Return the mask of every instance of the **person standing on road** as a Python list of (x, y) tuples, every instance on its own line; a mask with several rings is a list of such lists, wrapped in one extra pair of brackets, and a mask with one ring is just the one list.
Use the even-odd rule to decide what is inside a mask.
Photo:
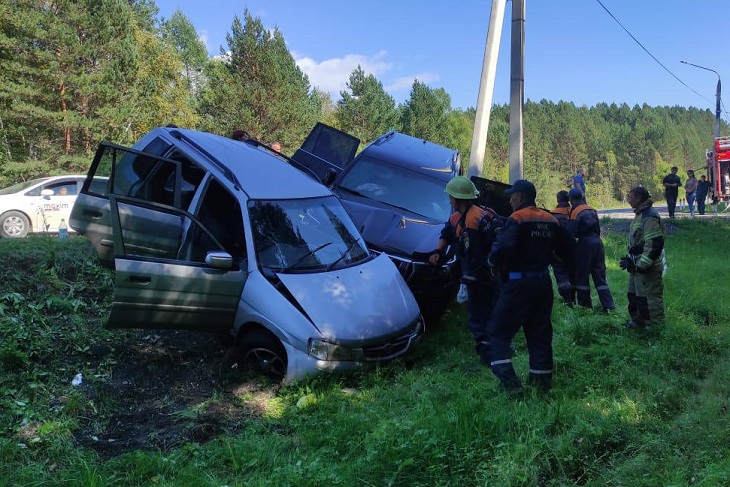
[(705, 215), (705, 204), (711, 187), (711, 183), (707, 180), (705, 175), (701, 175), (700, 180), (697, 185), (696, 196), (697, 207), (699, 215)]
[[(553, 273), (556, 281), (558, 292), (563, 299), (564, 303), (571, 307), (575, 304), (575, 290), (571, 280), (570, 271), (564, 263), (558, 262), (552, 262)], [(570, 217), (570, 210), (569, 195), (568, 191), (560, 191), (556, 194), (557, 206), (550, 212), (559, 223), (561, 227), (566, 227)]]
[(586, 171), (584, 167), (579, 167), (574, 177), (573, 178), (573, 182), (572, 189), (576, 189), (580, 190), (583, 195), (585, 200), (586, 191), (585, 180), (584, 181)]
[(690, 169), (691, 170), (687, 170), (687, 174), (688, 178), (685, 184), (685, 190), (687, 203), (691, 218), (694, 217), (694, 204), (696, 196), (696, 192), (698, 185), (698, 181), (695, 176), (694, 171)]
[(514, 210), (505, 227), (498, 235), (487, 260), (488, 266), (501, 270), (506, 277), (488, 327), (490, 338), (492, 342), (491, 370), (510, 397), (519, 397), (523, 391), (522, 384), (512, 365), (510, 343), (521, 326), (526, 339), (529, 356), (529, 381), (541, 391), (547, 391), (551, 388), (553, 369), (552, 328), (551, 315), (553, 304), (553, 290), (548, 268), (557, 252), (565, 263), (570, 263), (574, 250), (574, 240), (559, 224), (555, 217), (535, 205), (536, 187), (528, 180), (517, 180), (505, 192), (510, 198), (510, 204)]
[(629, 272), (628, 293), (628, 311), (631, 319), (624, 325), (630, 329), (645, 330), (664, 323), (663, 283), (665, 228), (657, 211), (652, 207), (653, 203), (647, 190), (640, 186), (632, 189), (628, 196), (629, 203), (634, 208), (635, 216), (630, 226), (629, 234), (628, 255), (622, 257), (619, 263), (620, 267)]
[(575, 267), (573, 275), (573, 280), (577, 295), (577, 301), (579, 305), (588, 308), (592, 308), (589, 278), (591, 276), (604, 312), (609, 312), (615, 309), (615, 304), (606, 279), (605, 250), (600, 235), (600, 224), (597, 211), (591, 207), (587, 205), (580, 191), (574, 188), (569, 193), (571, 207), (570, 218), (568, 222), (568, 231), (577, 240), (575, 258)]
[(681, 185), (681, 179), (677, 176), (678, 168), (673, 166), (670, 174), (664, 177), (662, 183), (665, 188), (665, 196), (668, 207), (668, 213), (670, 218), (674, 218), (676, 205), (678, 196), (678, 189)]
[(491, 247), (497, 232), (503, 225), (503, 220), (492, 209), (481, 207), (474, 203), (479, 193), (471, 180), (463, 176), (456, 176), (447, 183), (445, 190), (449, 195), (450, 202), (454, 212), (443, 228), (435, 249), (429, 257), (429, 263), (437, 267), (444, 256), (447, 247), (454, 247), (461, 267), (461, 283), (466, 285), (468, 296), (467, 303), (468, 327), (476, 343), (476, 351), (484, 365), (489, 364), (490, 350), (490, 341), (487, 330), (487, 325), (499, 292), (499, 283), (486, 264), (486, 257)]

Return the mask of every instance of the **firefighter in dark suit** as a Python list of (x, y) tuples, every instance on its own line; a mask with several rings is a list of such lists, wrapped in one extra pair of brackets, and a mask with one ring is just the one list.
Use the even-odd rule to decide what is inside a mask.
[(442, 230), (436, 247), (428, 261), (433, 265), (437, 265), (445, 253), (446, 248), (450, 246), (456, 248), (456, 253), (461, 269), (461, 283), (467, 286), (468, 298), (467, 305), (468, 327), (476, 343), (476, 351), (484, 365), (488, 365), (490, 347), (487, 329), (487, 324), (498, 295), (498, 280), (494, 278), (486, 264), (486, 258), (498, 229), (504, 224), (503, 220), (491, 209), (476, 205), (475, 200), (479, 194), (473, 183), (467, 177), (457, 176), (447, 183), (445, 190), (449, 195), (451, 205), (454, 211)]
[(592, 277), (598, 296), (604, 311), (608, 312), (615, 309), (615, 304), (606, 279), (605, 250), (600, 235), (600, 224), (598, 215), (595, 209), (586, 204), (583, 194), (575, 188), (570, 190), (569, 195), (571, 207), (568, 229), (572, 236), (577, 239), (573, 281), (577, 295), (577, 301), (579, 305), (588, 308), (592, 308), (589, 277)]
[(551, 388), (553, 370), (552, 330), (551, 315), (553, 304), (553, 287), (547, 268), (555, 259), (556, 252), (569, 268), (574, 250), (574, 242), (568, 233), (549, 212), (535, 206), (536, 189), (532, 183), (526, 180), (518, 180), (504, 193), (510, 195), (510, 204), (514, 210), (505, 227), (498, 235), (488, 258), (488, 265), (501, 270), (506, 279), (502, 286), (497, 303), (488, 325), (489, 335), (492, 343), (491, 370), (510, 396), (519, 396), (524, 389), (512, 365), (510, 343), (521, 326), (526, 339), (529, 356), (529, 381), (544, 392)]
[[(552, 263), (553, 272), (557, 286), (558, 292), (563, 299), (564, 303), (571, 307), (575, 304), (575, 289), (572, 283), (569, 269), (563, 263), (557, 262)], [(566, 227), (570, 217), (570, 207), (568, 191), (563, 190), (556, 193), (557, 205), (555, 209), (551, 210), (551, 214), (557, 219), (561, 227)]]

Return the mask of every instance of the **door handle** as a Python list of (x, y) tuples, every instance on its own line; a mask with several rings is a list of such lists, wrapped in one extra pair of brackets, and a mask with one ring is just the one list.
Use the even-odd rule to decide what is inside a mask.
[(88, 216), (92, 218), (100, 218), (102, 217), (102, 213), (98, 211), (90, 210), (86, 209), (82, 211), (82, 215)]
[(127, 279), (128, 282), (139, 284), (148, 284), (152, 281), (150, 276), (130, 275)]
[(108, 239), (103, 239), (100, 241), (100, 245), (107, 247), (113, 247), (113, 241)]

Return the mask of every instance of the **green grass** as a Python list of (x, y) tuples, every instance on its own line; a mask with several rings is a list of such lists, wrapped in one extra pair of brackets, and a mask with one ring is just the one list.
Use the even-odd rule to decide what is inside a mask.
[[(627, 278), (616, 263), (625, 252), (626, 235), (611, 233), (605, 238), (609, 281), (619, 310), (611, 315), (556, 305), (553, 315), (556, 371), (553, 391), (546, 397), (530, 395), (523, 401), (513, 402), (497, 391), (497, 382), (486, 368), (479, 366), (460, 306), (453, 307), (439, 328), (430, 330), (416, 352), (405, 360), (352, 377), (320, 377), (281, 388), (267, 402), (265, 410), (234, 433), (223, 433), (207, 443), (190, 442), (167, 451), (134, 451), (108, 458), (75, 444), (72, 433), (84, 417), (97, 416), (102, 423), (109, 400), (69, 391), (66, 381), (81, 367), (90, 374), (108, 374), (112, 358), (93, 359), (92, 348), (123, 332), (101, 329), (112, 291), (112, 274), (96, 266), (83, 239), (0, 241), (0, 464), (0, 485), (319, 486), (477, 486), (553, 486), (574, 485), (641, 486), (730, 485), (730, 461), (727, 444), (730, 433), (730, 301), (723, 297), (730, 266), (725, 256), (730, 234), (730, 223), (718, 220), (679, 219), (672, 224), (666, 246), (670, 268), (665, 278), (666, 328), (642, 335), (624, 329)], [(524, 376), (528, 365), (523, 337), (517, 336), (516, 370)], [(179, 415), (193, 418), (199, 410), (187, 407)], [(214, 394), (206, 401), (220, 403), (224, 396)]]

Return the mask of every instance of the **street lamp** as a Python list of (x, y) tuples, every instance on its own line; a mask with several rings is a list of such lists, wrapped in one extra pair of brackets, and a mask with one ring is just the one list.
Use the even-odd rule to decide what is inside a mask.
[(721, 83), (720, 74), (716, 71), (712, 69), (694, 64), (686, 61), (679, 61), (682, 63), (686, 64), (705, 70), (710, 71), (716, 74), (718, 78), (716, 93), (716, 111), (715, 132), (714, 137), (717, 138), (720, 136), (721, 105)]

